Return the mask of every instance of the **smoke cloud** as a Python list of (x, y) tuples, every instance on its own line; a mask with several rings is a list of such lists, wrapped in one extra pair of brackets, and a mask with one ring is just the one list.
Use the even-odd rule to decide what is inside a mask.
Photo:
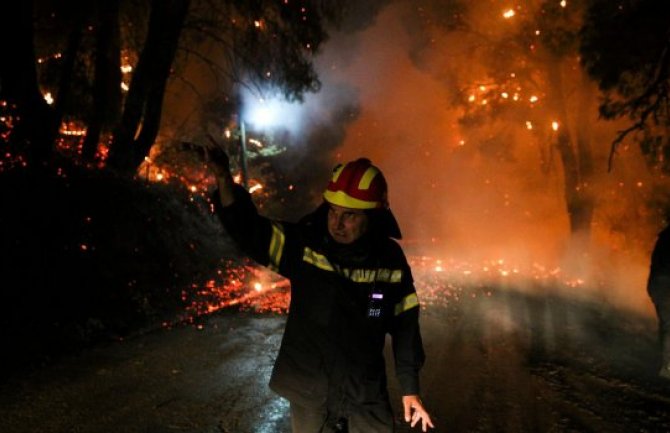
[[(566, 207), (560, 155), (552, 143), (540, 144), (523, 130), (524, 117), (501, 119), (495, 127), (485, 125), (466, 136), (459, 120), (464, 112), (453, 103), (458, 96), (458, 84), (480, 76), (484, 66), (476, 63), (466, 43), (462, 43), (463, 33), (449, 31), (450, 22), (426, 30), (426, 11), (409, 0), (387, 3), (374, 17), (332, 33), (316, 63), (324, 87), (320, 93), (307, 96), (301, 112), (301, 127), (292, 131), (290, 149), (280, 162), (287, 171), (292, 170), (296, 181), (311, 187), (313, 200), (317, 202), (334, 163), (366, 156), (382, 169), (390, 186), (390, 203), (405, 235), (404, 246), (410, 253), (478, 262), (498, 260), (520, 268), (559, 270), (569, 278), (586, 280), (571, 291), (590, 291), (601, 299), (648, 313), (652, 311), (645, 289), (650, 250), (663, 219), (650, 208), (655, 182), (635, 145), (620, 149), (613, 172), (606, 167), (610, 144), (620, 126), (598, 120), (595, 91), (593, 108), (588, 114), (592, 129), (595, 175), (591, 185), (597, 198), (590, 240), (591, 249), (585, 252), (573, 246)], [(477, 25), (488, 26), (490, 37), (502, 32), (482, 18), (472, 19)]]

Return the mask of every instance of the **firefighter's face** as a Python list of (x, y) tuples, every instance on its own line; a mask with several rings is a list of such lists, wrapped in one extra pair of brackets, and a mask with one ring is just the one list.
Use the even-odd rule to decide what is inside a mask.
[(330, 235), (337, 243), (344, 244), (350, 244), (354, 242), (366, 233), (368, 226), (368, 217), (363, 210), (347, 208), (331, 204), (328, 213), (328, 230)]

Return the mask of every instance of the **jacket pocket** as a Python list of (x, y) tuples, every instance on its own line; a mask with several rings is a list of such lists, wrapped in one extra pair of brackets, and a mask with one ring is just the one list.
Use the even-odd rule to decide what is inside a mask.
[(323, 407), (326, 403), (328, 391), (328, 381), (322, 358), (319, 354), (291, 344), (283, 344), (276, 360), (270, 381), (270, 388), (283, 397), (300, 405), (311, 408)]

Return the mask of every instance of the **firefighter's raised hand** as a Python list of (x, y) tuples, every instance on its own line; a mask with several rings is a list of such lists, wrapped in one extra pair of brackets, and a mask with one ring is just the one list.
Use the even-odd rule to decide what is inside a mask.
[(230, 165), (228, 156), (224, 150), (218, 147), (213, 148), (208, 148), (206, 151), (205, 160), (206, 166), (211, 173), (215, 176), (219, 190), (219, 196), (222, 206), (228, 206), (234, 202), (233, 187), (233, 181), (230, 169)]
[(412, 428), (421, 421), (422, 432), (427, 432), (429, 427), (434, 429), (434, 426), (428, 413), (425, 409), (418, 395), (407, 395), (402, 397), (402, 399), (404, 410), (404, 417), (406, 422), (409, 422)]
[(224, 150), (218, 147), (213, 148), (207, 148), (205, 152), (205, 162), (207, 167), (215, 177), (230, 177), (230, 164), (228, 155)]

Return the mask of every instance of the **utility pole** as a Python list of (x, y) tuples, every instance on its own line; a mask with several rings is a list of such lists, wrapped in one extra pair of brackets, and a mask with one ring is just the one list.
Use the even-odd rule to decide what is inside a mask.
[(246, 137), (245, 124), (243, 119), (241, 115), (239, 115), (240, 142), (241, 158), (242, 184), (245, 189), (248, 190), (248, 175), (247, 158)]

